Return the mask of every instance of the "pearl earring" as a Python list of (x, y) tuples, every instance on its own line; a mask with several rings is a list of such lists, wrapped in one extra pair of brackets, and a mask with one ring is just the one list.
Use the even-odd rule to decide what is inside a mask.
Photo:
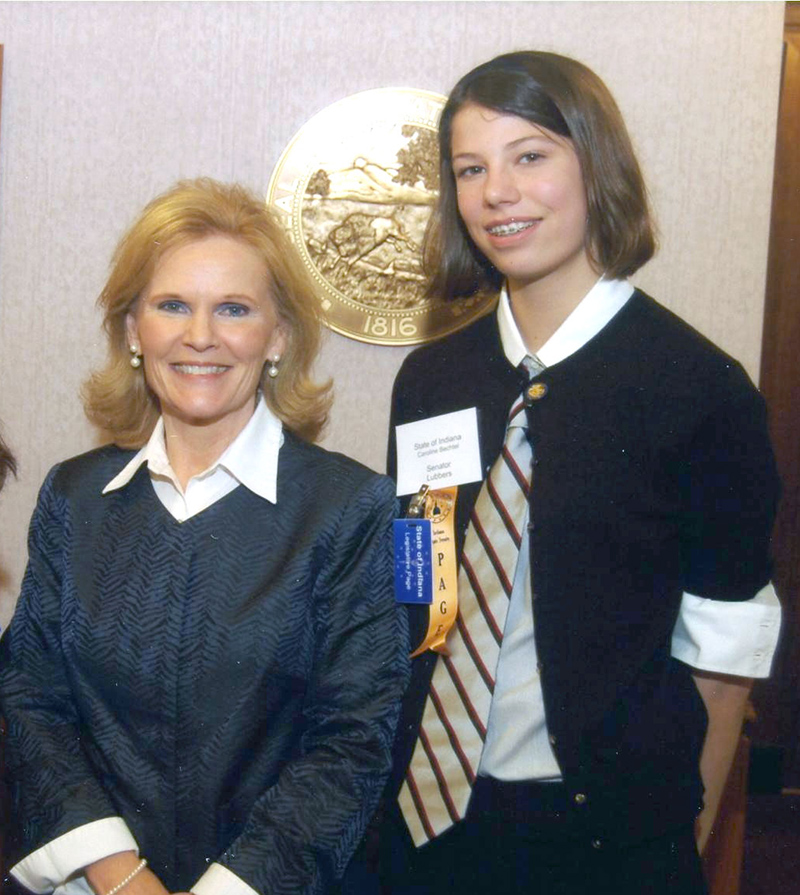
[(269, 365), (267, 371), (268, 376), (273, 379), (277, 377), (279, 372), (278, 365), (280, 358), (276, 357), (270, 360)]
[(132, 344), (129, 349), (131, 354), (130, 362), (131, 368), (138, 369), (141, 365), (142, 361), (141, 356), (139, 352), (139, 346)]

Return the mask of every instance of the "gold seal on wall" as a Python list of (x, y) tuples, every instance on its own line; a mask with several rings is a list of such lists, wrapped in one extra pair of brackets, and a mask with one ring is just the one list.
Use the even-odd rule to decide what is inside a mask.
[(436, 128), (445, 97), (415, 89), (386, 88), (366, 91), (346, 97), (318, 113), (299, 130), (282, 154), (269, 183), (267, 201), (274, 207), (319, 289), (327, 325), (336, 332), (362, 341), (384, 345), (409, 345), (432, 340), (457, 330), (482, 314), (496, 297), (486, 294), (450, 302), (427, 300), (420, 254), (424, 233), (438, 191), (438, 152)]

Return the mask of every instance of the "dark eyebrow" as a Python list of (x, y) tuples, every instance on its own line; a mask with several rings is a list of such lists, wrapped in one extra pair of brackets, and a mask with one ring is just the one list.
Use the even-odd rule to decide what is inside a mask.
[(506, 145), (510, 148), (515, 148), (520, 144), (532, 140), (542, 140), (553, 145), (556, 142), (552, 138), (541, 132), (537, 132), (537, 133), (524, 136), (517, 139)]
[[(542, 140), (554, 146), (557, 142), (541, 131), (536, 133), (528, 134), (514, 140), (505, 145), (505, 149), (517, 149), (519, 145), (531, 140)], [(463, 152), (452, 156), (451, 163), (459, 159), (466, 160), (464, 159), (480, 158), (479, 154), (471, 152)]]

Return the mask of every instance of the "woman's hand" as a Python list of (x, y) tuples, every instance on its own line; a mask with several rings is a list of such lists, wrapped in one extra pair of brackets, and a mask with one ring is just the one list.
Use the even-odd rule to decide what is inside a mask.
[[(86, 878), (96, 895), (104, 895), (118, 885), (138, 867), (140, 859), (134, 851), (125, 851), (108, 856), (86, 866), (84, 870)], [(119, 895), (169, 895), (168, 891), (156, 875), (146, 867), (140, 871), (119, 891)]]

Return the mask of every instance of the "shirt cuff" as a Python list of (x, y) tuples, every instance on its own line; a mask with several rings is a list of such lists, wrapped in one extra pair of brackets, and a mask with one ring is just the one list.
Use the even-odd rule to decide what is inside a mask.
[(673, 631), (671, 652), (673, 657), (696, 669), (745, 677), (768, 678), (780, 631), (781, 607), (773, 587), (770, 583), (749, 601), (723, 601), (704, 598), (684, 593), (677, 622)]
[(87, 865), (110, 855), (125, 851), (135, 851), (138, 857), (139, 847), (122, 817), (112, 817), (95, 821), (79, 826), (52, 840), (28, 855), (11, 868), (10, 873), (18, 882), (39, 895), (53, 891), (69, 877)]
[(206, 871), (192, 887), (190, 891), (196, 895), (261, 895), (252, 888), (233, 872), (223, 865), (213, 862)]

